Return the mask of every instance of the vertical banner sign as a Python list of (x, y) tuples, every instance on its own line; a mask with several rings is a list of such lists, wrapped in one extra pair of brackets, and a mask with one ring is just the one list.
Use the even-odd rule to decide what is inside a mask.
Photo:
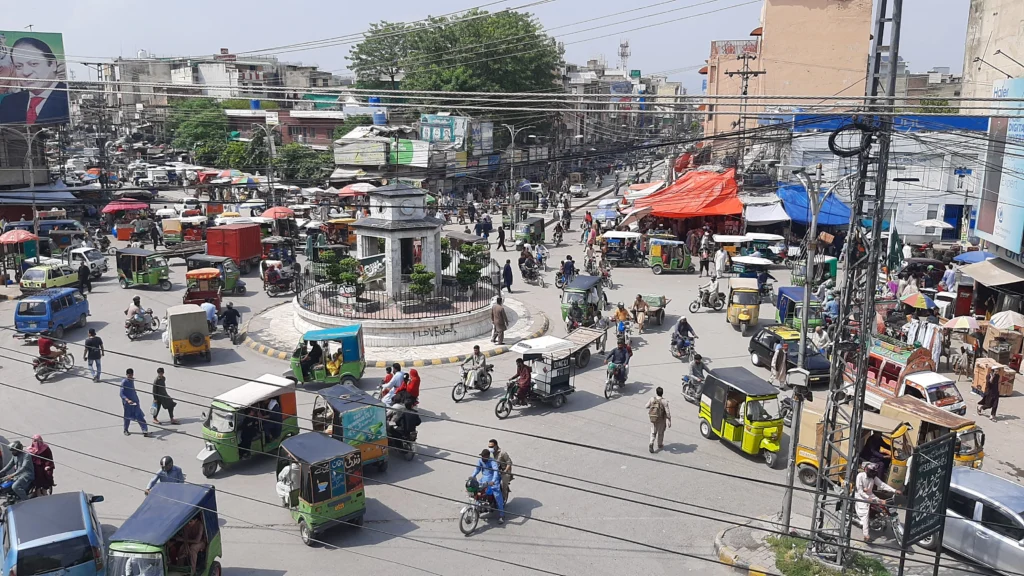
[(952, 433), (918, 446), (914, 451), (912, 464), (910, 470), (909, 496), (903, 538), (901, 545), (906, 549), (923, 539), (941, 530), (946, 515), (946, 500), (953, 466), (956, 435)]
[[(1019, 178), (1024, 166), (1024, 101), (1003, 101), (997, 100), (993, 103), (1001, 107), (1008, 118), (992, 118), (990, 122), (987, 161), (990, 167), (986, 169), (985, 181), (981, 191), (980, 211), (976, 226), (976, 234), (983, 239), (1017, 253), (1022, 245), (1021, 239), (1024, 234), (1024, 179)], [(998, 99), (1024, 99), (1024, 78), (995, 80), (991, 97)]]
[(69, 110), (65, 59), (63, 41), (60, 33), (22, 31), (0, 31), (0, 124), (43, 125), (63, 124), (69, 122)]

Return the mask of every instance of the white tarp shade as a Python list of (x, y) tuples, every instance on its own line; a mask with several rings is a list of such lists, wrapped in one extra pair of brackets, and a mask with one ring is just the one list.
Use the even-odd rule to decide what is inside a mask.
[(748, 225), (766, 225), (791, 221), (780, 201), (771, 204), (755, 205), (746, 205), (744, 208), (745, 218)]
[(962, 273), (987, 286), (997, 286), (1020, 282), (1024, 282), (1024, 269), (997, 258), (968, 265), (961, 268)]

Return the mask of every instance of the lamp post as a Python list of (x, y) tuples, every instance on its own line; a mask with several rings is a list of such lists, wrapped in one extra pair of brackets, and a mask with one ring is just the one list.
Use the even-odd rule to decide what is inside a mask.
[(34, 166), (32, 154), (34, 140), (41, 135), (49, 135), (50, 131), (47, 129), (38, 130), (35, 134), (31, 134), (30, 126), (26, 125), (24, 133), (12, 128), (0, 126), (0, 128), (9, 133), (14, 134), (20, 137), (25, 141), (27, 148), (26, 156), (25, 156), (29, 172), (29, 180), (32, 197), (33, 225), (33, 231), (38, 237), (39, 229), (37, 211), (35, 187)]
[(510, 146), (510, 171), (509, 184), (510, 182), (509, 193), (510, 197), (514, 192), (514, 174), (515, 158), (514, 149), (516, 136), (522, 131), (534, 127), (534, 125), (530, 125), (517, 128), (513, 125), (507, 124), (502, 124), (502, 126), (509, 130), (511, 139)]
[(268, 149), (267, 174), (268, 190), (268, 194), (271, 206), (277, 206), (276, 193), (274, 188), (272, 171), (273, 169), (273, 158), (275, 150), (274, 144), (273, 133), (275, 126), (270, 126), (259, 124), (253, 124), (253, 129), (260, 129), (265, 132)]

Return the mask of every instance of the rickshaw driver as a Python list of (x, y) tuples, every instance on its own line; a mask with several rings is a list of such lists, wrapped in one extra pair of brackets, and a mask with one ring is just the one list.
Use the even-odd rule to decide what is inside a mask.
[(484, 374), (486, 367), (486, 357), (482, 354), (478, 345), (474, 345), (473, 350), (473, 354), (460, 365), (465, 368), (468, 363), (471, 373), (470, 386), (477, 388), (477, 383)]
[[(504, 524), (504, 500), (501, 488), (501, 478), (497, 461), (491, 457), (491, 453), (487, 448), (480, 453), (480, 457), (471, 478), (475, 478), (479, 475), (481, 476), (480, 480), (486, 487), (486, 494), (493, 497), (497, 506), (499, 515), (498, 524)], [(521, 359), (516, 360), (521, 363)]]
[(304, 376), (305, 377), (309, 377), (309, 370), (314, 366), (321, 362), (323, 355), (323, 351), (319, 343), (314, 340), (308, 353), (300, 359), (300, 367)]

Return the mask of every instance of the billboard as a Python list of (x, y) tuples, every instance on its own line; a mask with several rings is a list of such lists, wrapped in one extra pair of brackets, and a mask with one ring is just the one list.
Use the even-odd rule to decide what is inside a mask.
[(388, 148), (388, 142), (377, 140), (361, 140), (349, 141), (339, 140), (334, 147), (335, 165), (374, 166), (382, 166), (387, 164)]
[[(983, 239), (1016, 252), (1020, 251), (1024, 229), (1024, 181), (1019, 177), (1024, 169), (1024, 102), (996, 101), (998, 105), (1009, 118), (992, 118), (990, 122), (987, 158), (989, 165), (985, 175), (976, 227), (976, 234)], [(993, 98), (1024, 98), (1024, 78), (996, 80), (993, 85)]]
[(69, 119), (69, 110), (64, 49), (62, 34), (25, 31), (0, 31), (0, 124), (38, 125), (67, 123)]
[(429, 165), (429, 143), (421, 140), (411, 140), (399, 139), (391, 148), (389, 158), (391, 164), (398, 165), (406, 165), (427, 168)]
[(423, 114), (420, 118), (420, 139), (430, 142), (444, 142), (457, 143), (461, 146), (466, 142), (468, 118), (442, 115)]

